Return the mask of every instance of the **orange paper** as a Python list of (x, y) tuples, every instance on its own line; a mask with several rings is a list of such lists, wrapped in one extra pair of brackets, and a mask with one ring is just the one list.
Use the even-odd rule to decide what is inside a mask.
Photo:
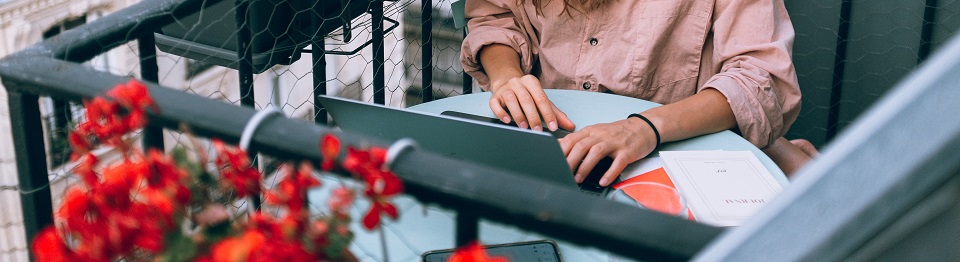
[[(676, 190), (676, 186), (667, 174), (663, 167), (638, 175), (613, 185), (613, 189), (619, 189), (627, 184), (638, 182), (650, 182), (665, 185)], [(639, 202), (645, 202), (638, 197), (642, 194), (630, 188), (628, 188), (623, 191), (630, 197)], [(687, 213), (689, 220), (696, 220), (688, 207)], [(642, 190), (641, 188), (636, 190)]]

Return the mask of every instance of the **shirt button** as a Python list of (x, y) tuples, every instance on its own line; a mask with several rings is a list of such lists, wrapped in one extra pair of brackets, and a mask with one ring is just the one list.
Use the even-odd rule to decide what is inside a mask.
[(588, 82), (584, 82), (582, 86), (584, 90), (585, 89), (589, 89), (591, 88), (591, 84)]
[(589, 42), (591, 46), (596, 46), (598, 43), (598, 39), (596, 38), (591, 38), (590, 37)]

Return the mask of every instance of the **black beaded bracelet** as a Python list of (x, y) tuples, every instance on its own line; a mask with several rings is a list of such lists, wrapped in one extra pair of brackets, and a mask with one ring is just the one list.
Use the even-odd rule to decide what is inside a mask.
[(650, 126), (654, 133), (656, 138), (656, 145), (653, 151), (657, 151), (657, 149), (659, 149), (661, 142), (661, 138), (658, 130), (654, 124), (647, 118), (640, 114), (635, 113), (629, 115), (628, 118), (633, 117), (639, 118), (640, 119), (644, 121)]

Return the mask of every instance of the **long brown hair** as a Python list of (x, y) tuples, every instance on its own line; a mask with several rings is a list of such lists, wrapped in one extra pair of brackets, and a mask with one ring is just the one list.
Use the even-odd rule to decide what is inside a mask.
[[(592, 10), (597, 8), (608, 2), (612, 1), (614, 0), (558, 0), (563, 2), (564, 7), (561, 15), (565, 13), (569, 15), (569, 8), (582, 12)], [(521, 5), (525, 4), (528, 1), (532, 1), (532, 3), (536, 9), (536, 13), (541, 16), (543, 15), (542, 8), (542, 0), (518, 0), (518, 4)], [(556, 1), (554, 0), (547, 0), (550, 1)]]

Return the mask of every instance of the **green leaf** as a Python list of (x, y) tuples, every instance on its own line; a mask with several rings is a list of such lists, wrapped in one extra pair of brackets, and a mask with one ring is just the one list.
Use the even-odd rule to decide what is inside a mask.
[(183, 146), (176, 146), (172, 151), (172, 157), (177, 166), (187, 171), (191, 178), (197, 178), (203, 170), (200, 164), (191, 160), (186, 150)]
[(191, 239), (187, 237), (178, 231), (175, 231), (168, 234), (165, 238), (166, 249), (164, 251), (161, 256), (161, 260), (169, 262), (187, 261), (191, 261), (197, 254), (198, 249), (196, 243)]
[(212, 225), (203, 229), (202, 233), (207, 242), (214, 243), (224, 238), (229, 237), (233, 233), (230, 219), (225, 221)]
[(333, 259), (339, 259), (343, 254), (344, 250), (346, 250), (354, 237), (353, 233), (348, 231), (347, 235), (341, 235), (336, 232), (336, 227), (343, 222), (333, 219), (330, 222), (330, 229), (327, 233), (328, 241), (326, 246), (322, 247), (325, 255)]

